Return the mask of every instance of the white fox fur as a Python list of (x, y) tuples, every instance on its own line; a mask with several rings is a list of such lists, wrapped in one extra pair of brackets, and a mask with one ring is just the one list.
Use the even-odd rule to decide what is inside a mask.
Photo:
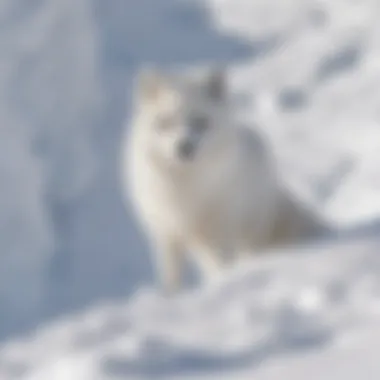
[(309, 231), (314, 231), (318, 223), (301, 205), (291, 199), (279, 185), (275, 167), (270, 153), (258, 133), (250, 129), (236, 126), (232, 120), (223, 71), (211, 69), (191, 74), (169, 75), (153, 71), (144, 71), (139, 77), (131, 123), (123, 152), (123, 173), (133, 204), (155, 252), (157, 268), (164, 288), (169, 291), (176, 290), (181, 280), (184, 255), (189, 255), (197, 261), (206, 278), (211, 278), (242, 253), (259, 251), (282, 243), (295, 241), (306, 236)]

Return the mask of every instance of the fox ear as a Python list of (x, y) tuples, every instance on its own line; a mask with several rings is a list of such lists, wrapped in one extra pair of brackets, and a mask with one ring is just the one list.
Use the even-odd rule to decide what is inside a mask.
[(214, 100), (220, 101), (224, 99), (226, 94), (226, 76), (224, 68), (216, 67), (218, 68), (213, 68), (208, 72), (206, 83), (207, 87), (207, 91), (210, 97)]
[(144, 67), (140, 72), (138, 76), (138, 80), (137, 89), (139, 98), (142, 99), (152, 101), (156, 100), (160, 94), (161, 90), (163, 89), (166, 84), (166, 81), (163, 75), (157, 70), (153, 68), (149, 67)]

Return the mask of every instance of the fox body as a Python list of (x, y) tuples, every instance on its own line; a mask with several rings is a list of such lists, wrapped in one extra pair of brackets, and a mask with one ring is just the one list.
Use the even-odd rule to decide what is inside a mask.
[(259, 250), (296, 239), (307, 230), (313, 230), (316, 222), (302, 207), (292, 200), (279, 185), (274, 162), (261, 136), (251, 129), (234, 125), (231, 114), (223, 71), (211, 69), (191, 74), (169, 75), (152, 71), (146, 71), (140, 75), (136, 92), (132, 121), (124, 150), (123, 171), (131, 198), (140, 221), (150, 240), (155, 253), (157, 269), (164, 287), (169, 291), (175, 290), (180, 282), (184, 255), (188, 255), (198, 263), (200, 269), (207, 279), (219, 274), (225, 266), (242, 254)]

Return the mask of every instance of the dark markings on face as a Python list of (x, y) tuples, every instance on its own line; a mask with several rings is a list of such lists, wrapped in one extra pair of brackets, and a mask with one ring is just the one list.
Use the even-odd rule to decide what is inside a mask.
[(208, 115), (200, 113), (193, 113), (186, 116), (182, 118), (174, 113), (168, 113), (166, 114), (157, 115), (156, 120), (156, 127), (158, 132), (163, 133), (169, 132), (177, 127), (182, 124), (188, 128), (190, 133), (193, 133), (197, 135), (201, 135), (205, 133), (210, 127), (210, 118)]
[(210, 121), (208, 116), (203, 114), (193, 114), (195, 115), (190, 115), (188, 118), (188, 124), (191, 129), (197, 134), (202, 134), (208, 130), (210, 126)]

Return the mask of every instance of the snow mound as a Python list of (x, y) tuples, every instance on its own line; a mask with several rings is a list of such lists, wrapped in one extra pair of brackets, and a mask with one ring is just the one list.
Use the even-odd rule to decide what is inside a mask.
[(100, 379), (174, 378), (233, 373), (261, 368), (266, 368), (266, 364), (295, 353), (306, 353), (340, 346), (357, 333), (378, 321), (380, 314), (380, 260), (377, 254), (379, 241), (357, 241), (336, 243), (276, 253), (271, 256), (257, 258), (233, 268), (227, 278), (208, 288), (168, 298), (148, 289), (143, 289), (125, 304), (104, 304), (85, 313), (66, 318), (31, 334), (27, 338), (4, 345), (0, 352), (0, 372), (4, 378), (37, 379)]

